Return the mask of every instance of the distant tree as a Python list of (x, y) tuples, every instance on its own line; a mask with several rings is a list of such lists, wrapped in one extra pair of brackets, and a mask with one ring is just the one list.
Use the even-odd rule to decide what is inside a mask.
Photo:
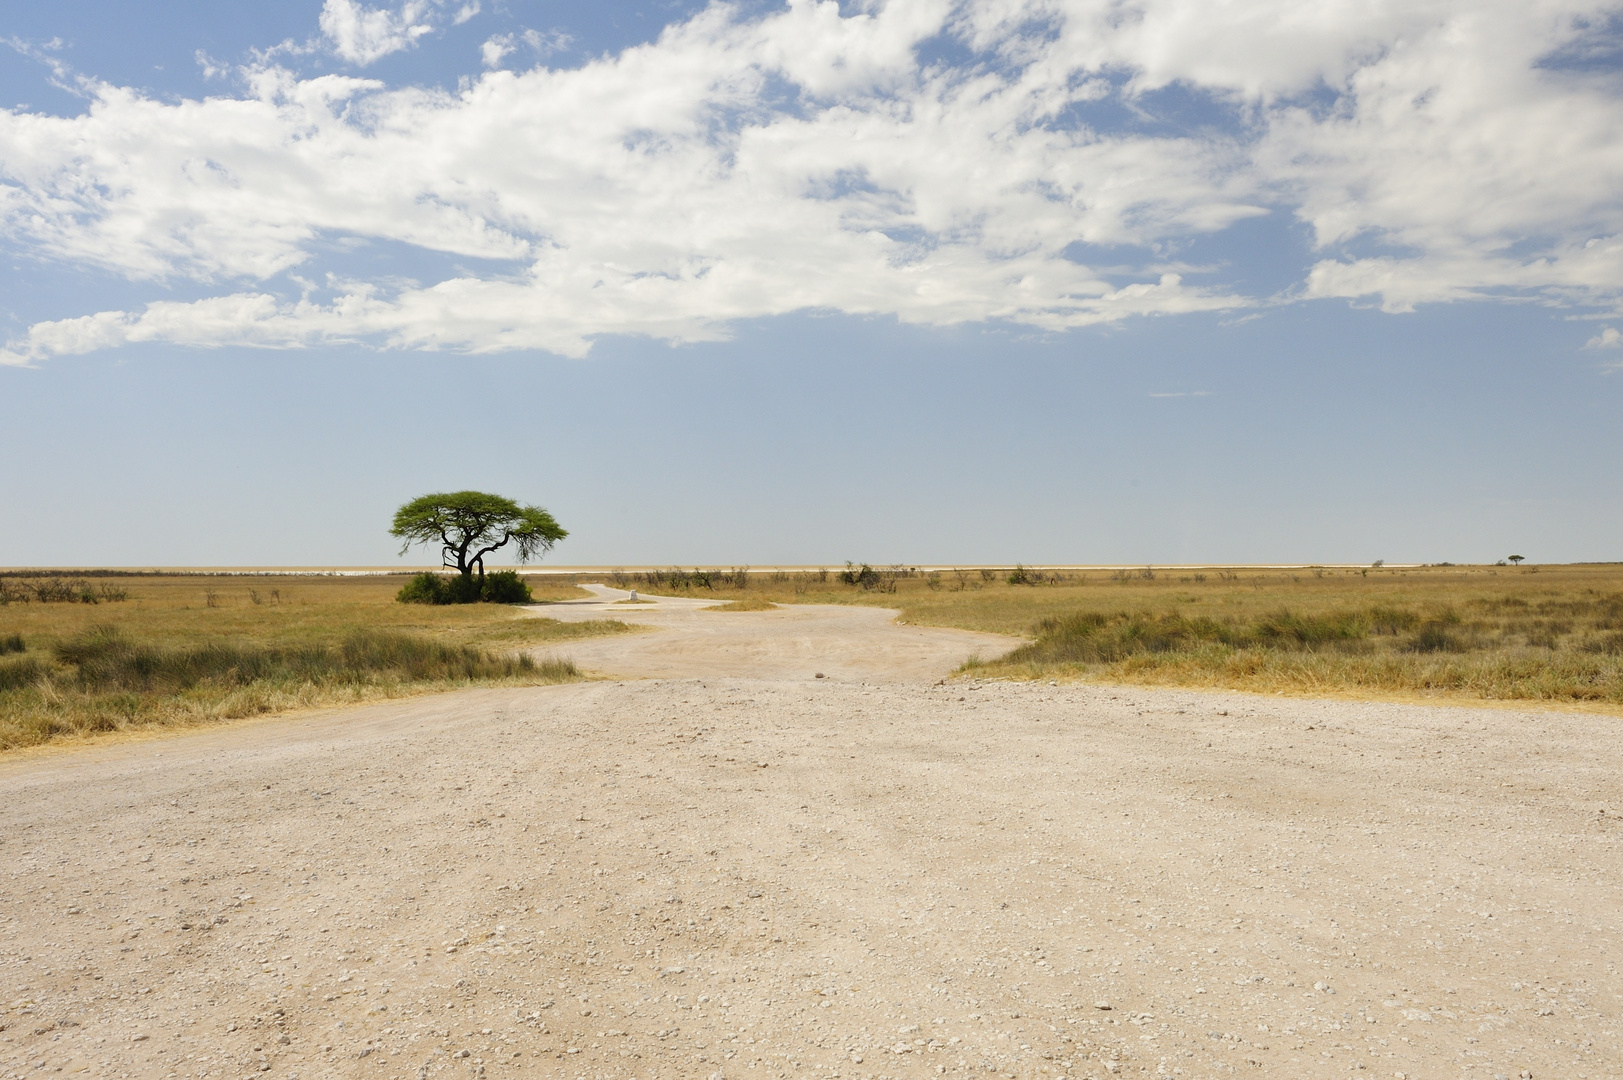
[(1519, 565), (1523, 561), (1525, 557), (1521, 555), (1512, 555), (1508, 556), (1510, 563)]
[(424, 495), (398, 508), (393, 520), (390, 534), (403, 540), (402, 555), (414, 544), (439, 545), (442, 551), (442, 565), (456, 570), (460, 578), (453, 590), (455, 597), (464, 602), (478, 600), (486, 590), (484, 558), (510, 544), (521, 563), (542, 556), (568, 534), (544, 508), (520, 505), (505, 497), (474, 491)]

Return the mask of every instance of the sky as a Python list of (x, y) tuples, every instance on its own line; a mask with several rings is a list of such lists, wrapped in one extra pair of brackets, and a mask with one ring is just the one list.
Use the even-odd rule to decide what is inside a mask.
[(0, 566), (386, 565), (435, 561), (386, 535), (393, 508), (424, 492), (480, 488), (548, 508), (571, 533), (547, 561), (560, 564), (1336, 563), (1623, 560), (1623, 5), (1532, 0), (1052, 0), (785, 2), (470, 0), (107, 3), (65, 0), (0, 11)]

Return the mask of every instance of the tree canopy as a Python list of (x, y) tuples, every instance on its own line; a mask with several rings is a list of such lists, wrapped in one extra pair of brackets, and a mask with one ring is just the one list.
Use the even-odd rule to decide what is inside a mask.
[(441, 545), (443, 565), (470, 579), (476, 569), (482, 582), (485, 575), (484, 557), (510, 544), (521, 564), (546, 553), (568, 534), (543, 507), (522, 506), (506, 497), (475, 491), (423, 495), (400, 507), (394, 517), (390, 535), (403, 539), (402, 555), (414, 544)]

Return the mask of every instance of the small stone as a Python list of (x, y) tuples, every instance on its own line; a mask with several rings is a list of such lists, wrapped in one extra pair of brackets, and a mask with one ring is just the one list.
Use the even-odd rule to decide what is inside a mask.
[(1100, 1001), (1094, 1004), (1095, 1009), (1102, 1011), (1111, 1011), (1112, 1007), (1108, 1002)]
[(815, 673), (815, 678), (822, 679), (826, 677), (824, 673), (820, 672)]

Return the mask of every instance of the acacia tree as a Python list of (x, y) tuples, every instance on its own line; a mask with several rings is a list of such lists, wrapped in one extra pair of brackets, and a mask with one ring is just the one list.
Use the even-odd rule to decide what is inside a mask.
[(479, 586), (483, 585), (485, 574), (484, 557), (512, 543), (521, 564), (543, 555), (568, 534), (544, 508), (520, 505), (505, 497), (474, 491), (423, 495), (400, 507), (394, 517), (390, 534), (403, 539), (402, 556), (414, 544), (441, 545), (443, 566), (458, 570), (466, 595), (478, 595), (472, 576), (477, 569)]

